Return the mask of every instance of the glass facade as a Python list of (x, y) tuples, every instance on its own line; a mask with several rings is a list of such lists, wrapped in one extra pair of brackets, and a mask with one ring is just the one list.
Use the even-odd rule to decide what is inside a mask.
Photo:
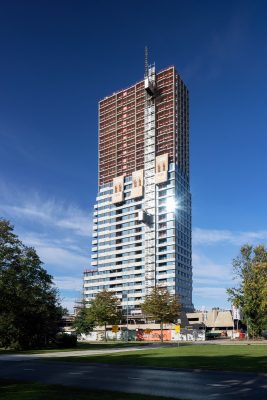
[[(91, 269), (84, 272), (84, 292), (85, 300), (90, 301), (98, 291), (105, 289), (114, 291), (122, 303), (122, 307), (138, 314), (142, 302), (146, 293), (145, 286), (145, 270), (144, 266), (145, 252), (144, 243), (145, 223), (139, 219), (139, 213), (143, 208), (144, 199), (129, 199), (133, 183), (130, 176), (125, 179), (124, 192), (124, 202), (120, 205), (114, 205), (111, 200), (112, 184), (102, 185), (98, 194), (94, 214)], [(175, 164), (170, 163), (167, 182), (155, 186), (156, 190), (156, 213), (155, 217), (156, 225), (155, 282), (157, 286), (167, 287), (170, 292), (178, 294), (185, 309), (192, 309), (192, 303), (191, 230), (191, 197), (186, 176), (180, 172)]]

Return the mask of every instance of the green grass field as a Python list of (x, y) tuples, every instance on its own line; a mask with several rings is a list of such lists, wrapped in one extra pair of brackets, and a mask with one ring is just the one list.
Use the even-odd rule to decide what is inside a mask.
[(36, 383), (26, 383), (4, 380), (0, 380), (0, 386), (1, 400), (77, 400), (125, 400), (127, 397), (127, 400), (167, 400), (167, 398), (136, 394), (128, 394), (116, 392), (96, 391), (86, 390), (67, 387), (56, 385), (47, 385)]
[[(267, 372), (267, 345), (184, 345), (186, 346), (160, 348), (148, 350), (135, 351), (122, 353), (104, 354), (91, 356), (71, 357), (64, 358), (64, 361), (79, 362), (86, 362), (134, 365), (155, 367), (174, 368), (218, 370), (258, 372)], [(56, 360), (62, 361), (62, 357)]]

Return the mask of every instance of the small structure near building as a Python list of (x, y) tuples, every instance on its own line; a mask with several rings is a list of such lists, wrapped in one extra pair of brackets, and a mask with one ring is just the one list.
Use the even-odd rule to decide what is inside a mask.
[(209, 311), (198, 311), (191, 313), (186, 314), (188, 319), (189, 325), (196, 329), (205, 329), (206, 335), (212, 337), (221, 336), (234, 338), (239, 337), (239, 330), (235, 328), (236, 324), (233, 318), (233, 314), (231, 310), (222, 310), (218, 308), (213, 308)]

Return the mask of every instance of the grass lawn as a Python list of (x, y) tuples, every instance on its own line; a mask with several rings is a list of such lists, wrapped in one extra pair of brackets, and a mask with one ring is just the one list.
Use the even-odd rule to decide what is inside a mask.
[(114, 392), (99, 391), (95, 391), (66, 387), (59, 385), (48, 385), (36, 383), (26, 383), (4, 380), (0, 380), (0, 384), (1, 400), (78, 400), (120, 400), (142, 400), (168, 400), (164, 397), (158, 397), (145, 395)]
[(98, 343), (92, 342), (78, 342), (77, 347), (73, 348), (59, 348), (53, 347), (49, 348), (32, 350), (22, 351), (15, 351), (11, 349), (6, 349), (0, 348), (0, 354), (11, 354), (15, 353), (30, 354), (46, 353), (53, 352), (66, 352), (70, 351), (89, 350), (109, 349), (118, 348), (122, 348), (136, 346), (147, 346), (152, 343), (142, 342), (116, 342), (108, 342), (106, 343), (102, 342)]
[[(123, 364), (145, 366), (168, 368), (183, 368), (196, 369), (219, 370), (257, 372), (267, 372), (267, 346), (263, 345), (189, 345), (184, 346), (135, 351), (124, 353), (117, 353), (102, 355), (71, 357), (64, 358), (64, 361), (79, 362), (87, 362), (117, 364)], [(62, 358), (58, 358), (57, 361), (62, 361)]]

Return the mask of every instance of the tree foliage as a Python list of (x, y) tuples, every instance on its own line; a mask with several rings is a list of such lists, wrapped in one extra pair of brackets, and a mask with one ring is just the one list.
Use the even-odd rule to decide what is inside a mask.
[(181, 306), (176, 296), (170, 294), (166, 288), (155, 287), (150, 294), (146, 295), (145, 300), (141, 307), (142, 312), (148, 317), (155, 320), (160, 323), (161, 335), (161, 340), (163, 343), (163, 323), (176, 322), (180, 314)]
[(121, 320), (122, 316), (120, 308), (120, 302), (112, 291), (103, 290), (103, 291), (97, 293), (95, 298), (91, 301), (88, 310), (89, 319), (95, 322), (95, 324), (100, 326), (104, 326), (105, 330), (105, 341), (107, 340), (106, 331), (106, 326), (109, 324), (116, 324)]
[(77, 334), (87, 334), (91, 332), (92, 332), (93, 328), (94, 328), (95, 322), (91, 319), (92, 317), (90, 313), (88, 307), (87, 309), (84, 301), (82, 308), (79, 311), (74, 320), (73, 326)]
[(42, 266), (42, 264), (36, 252), (32, 247), (28, 247), (23, 244), (14, 233), (13, 228), (9, 221), (0, 218), (0, 346), (19, 348), (27, 348), (46, 344), (49, 338), (54, 337), (58, 331), (59, 323), (62, 317), (63, 310), (59, 303), (58, 293), (53, 284), (52, 278)]
[(233, 260), (233, 269), (235, 277), (239, 282), (238, 286), (227, 290), (229, 296), (229, 300), (236, 306), (240, 308), (249, 331), (250, 336), (256, 336), (260, 334), (262, 330), (267, 328), (267, 250), (262, 244), (254, 247), (248, 244), (241, 247), (239, 256)]

